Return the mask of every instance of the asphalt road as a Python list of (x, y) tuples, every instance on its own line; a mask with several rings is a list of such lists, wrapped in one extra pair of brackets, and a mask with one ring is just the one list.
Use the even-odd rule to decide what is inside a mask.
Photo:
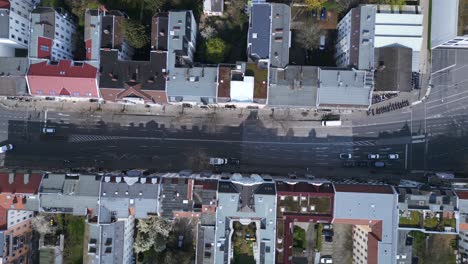
[[(356, 118), (342, 127), (310, 127), (308, 137), (297, 137), (293, 128), (288, 130), (285, 136), (279, 136), (278, 130), (265, 127), (254, 111), (239, 125), (220, 126), (210, 118), (178, 121), (166, 116), (127, 115), (108, 113), (71, 113), (43, 111), (22, 112), (0, 108), (0, 137), (4, 143), (11, 143), (16, 147), (4, 156), (4, 166), (52, 170), (66, 168), (99, 168), (105, 170), (122, 170), (134, 168), (145, 168), (160, 171), (179, 171), (184, 169), (277, 174), (306, 171), (318, 175), (359, 175), (378, 174), (383, 175), (396, 174), (411, 170), (460, 171), (466, 170), (465, 162), (468, 152), (468, 116), (466, 112), (468, 99), (468, 52), (458, 54), (434, 54), (441, 58), (441, 65), (435, 65), (432, 77), (433, 88), (430, 95), (424, 102), (402, 109), (379, 115)], [(368, 161), (368, 153), (379, 154), (386, 163), (386, 168), (342, 168), (343, 160), (339, 159), (339, 153), (351, 153), (353, 161)], [(214, 168), (207, 164), (209, 157), (228, 157), (241, 159), (240, 167), (227, 166)], [(44, 126), (56, 128), (56, 135), (44, 135), (41, 131)], [(387, 160), (388, 154), (399, 154), (399, 160)]]

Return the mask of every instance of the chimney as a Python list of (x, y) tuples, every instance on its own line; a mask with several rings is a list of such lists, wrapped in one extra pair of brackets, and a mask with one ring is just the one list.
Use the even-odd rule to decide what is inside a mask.
[(13, 184), (15, 176), (14, 173), (9, 173), (9, 182), (8, 180), (9, 184)]
[(30, 178), (30, 174), (24, 174), (24, 179), (23, 177), (24, 183), (26, 186), (29, 182)]

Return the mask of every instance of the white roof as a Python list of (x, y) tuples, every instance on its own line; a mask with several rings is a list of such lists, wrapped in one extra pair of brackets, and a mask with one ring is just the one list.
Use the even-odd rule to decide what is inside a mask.
[(382, 47), (394, 44), (399, 44), (410, 48), (414, 51), (420, 51), (422, 44), (422, 40), (423, 28), (422, 24), (423, 20), (423, 15), (419, 14), (407, 14), (385, 13), (377, 13), (376, 17), (375, 34), (374, 47)]
[(252, 76), (244, 76), (244, 81), (231, 81), (230, 88), (230, 95), (231, 101), (240, 102), (251, 102), (253, 101), (254, 91), (254, 77)]
[(432, 12), (431, 35), (431, 48), (432, 48), (445, 42), (452, 39), (457, 36), (458, 14), (459, 0), (432, 0)]
[(422, 27), (423, 19), (423, 15), (421, 14), (407, 14), (387, 13), (377, 13), (376, 16), (376, 25), (381, 24), (388, 24), (417, 25), (421, 25)]

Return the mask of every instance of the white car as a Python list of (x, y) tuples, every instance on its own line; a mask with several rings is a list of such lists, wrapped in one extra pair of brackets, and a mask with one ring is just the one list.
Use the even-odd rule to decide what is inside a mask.
[(379, 157), (379, 154), (368, 154), (368, 159), (379, 159), (380, 155)]
[(321, 263), (326, 264), (332, 264), (333, 262), (332, 257), (330, 256), (323, 256), (322, 258), (321, 256), (320, 263), (323, 264)]
[(399, 155), (397, 154), (389, 154), (388, 157), (390, 160), (395, 160), (399, 159)]
[(11, 144), (6, 144), (8, 145), (4, 145), (0, 147), (0, 153), (4, 153), (8, 151), (13, 149), (13, 145)]

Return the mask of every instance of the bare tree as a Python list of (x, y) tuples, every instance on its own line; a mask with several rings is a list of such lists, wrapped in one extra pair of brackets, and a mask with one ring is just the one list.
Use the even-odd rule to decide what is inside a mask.
[(46, 218), (45, 215), (41, 214), (38, 214), (38, 215), (33, 218), (32, 217), (31, 223), (33, 230), (37, 231), (41, 236), (48, 234), (51, 234), (55, 232), (55, 229)]
[(202, 29), (200, 33), (203, 38), (205, 39), (209, 39), (213, 37), (216, 33), (216, 29), (209, 25), (208, 25), (203, 28)]
[(315, 49), (319, 46), (319, 42), (321, 33), (321, 31), (317, 26), (312, 20), (309, 20), (304, 23), (304, 25), (301, 29), (297, 30), (295, 38), (296, 38), (296, 42), (303, 48), (307, 50), (311, 50)]

